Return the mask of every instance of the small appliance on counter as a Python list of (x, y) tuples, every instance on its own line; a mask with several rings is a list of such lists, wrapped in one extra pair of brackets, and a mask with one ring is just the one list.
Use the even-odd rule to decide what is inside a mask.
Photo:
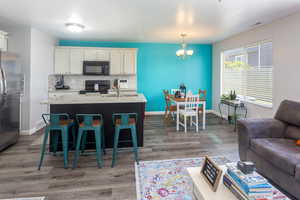
[(57, 78), (55, 86), (55, 89), (59, 90), (60, 89), (70, 89), (70, 87), (64, 84), (64, 75), (59, 75)]
[(126, 79), (119, 79), (118, 81), (118, 85), (119, 89), (128, 89), (128, 80)]
[(91, 93), (95, 93), (97, 92), (103, 94), (107, 94), (109, 89), (110, 89), (110, 80), (86, 80), (85, 83), (85, 90), (82, 90), (78, 92), (81, 94)]

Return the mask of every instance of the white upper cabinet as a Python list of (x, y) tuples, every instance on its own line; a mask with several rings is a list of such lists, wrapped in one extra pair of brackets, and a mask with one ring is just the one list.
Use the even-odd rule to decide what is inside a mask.
[(122, 74), (123, 70), (123, 66), (122, 68), (123, 62), (123, 53), (120, 51), (112, 51), (110, 54), (110, 75), (118, 75)]
[(83, 67), (84, 53), (83, 49), (79, 48), (77, 49), (70, 49), (70, 73), (73, 74), (82, 74), (83, 72)]
[(96, 50), (94, 49), (86, 49), (84, 52), (84, 60), (87, 61), (95, 61), (97, 56), (96, 55)]
[(106, 50), (96, 50), (96, 60), (99, 61), (109, 61), (110, 59), (110, 52)]
[(55, 74), (69, 74), (70, 72), (70, 50), (66, 48), (57, 48), (55, 51), (55, 63), (54, 70)]
[(136, 61), (137, 53), (136, 49), (116, 48), (98, 48), (76, 47), (57, 47), (55, 50), (55, 65), (54, 70), (55, 74), (83, 74), (83, 61), (110, 61), (110, 75), (136, 75)]
[(7, 37), (5, 33), (0, 31), (0, 50), (3, 51), (7, 51)]
[(123, 74), (136, 74), (136, 52), (134, 51), (125, 51), (124, 54), (124, 59), (123, 70)]
[(90, 49), (86, 49), (84, 52), (84, 60), (89, 61), (109, 61), (110, 57), (110, 52), (106, 50)]

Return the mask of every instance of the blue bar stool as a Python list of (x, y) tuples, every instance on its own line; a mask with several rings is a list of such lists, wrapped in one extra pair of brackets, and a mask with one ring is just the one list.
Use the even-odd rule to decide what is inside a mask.
[(104, 139), (103, 122), (103, 118), (101, 114), (78, 114), (75, 116), (79, 126), (78, 133), (76, 148), (75, 153), (73, 164), (73, 168), (77, 168), (77, 163), (80, 152), (80, 145), (81, 147), (81, 151), (83, 152), (85, 148), (86, 140), (87, 135), (88, 131), (93, 131), (95, 135), (96, 147), (96, 151), (97, 165), (100, 169), (101, 168), (103, 164), (102, 154), (104, 150), (105, 146)]
[[(113, 155), (111, 167), (114, 167), (116, 160), (117, 153), (118, 149), (119, 139), (120, 131), (123, 129), (130, 129), (131, 131), (132, 140), (133, 146), (133, 150), (135, 158), (135, 161), (139, 164), (138, 158), (138, 154), (137, 137), (136, 128), (137, 114), (135, 113), (114, 113), (112, 119), (113, 117), (113, 122), (115, 127), (114, 142)], [(126, 141), (121, 141), (124, 142), (128, 142)]]
[(60, 131), (53, 134), (53, 150), (54, 154), (56, 154), (59, 135), (61, 135), (62, 139), (63, 148), (64, 164), (64, 168), (68, 168), (68, 153), (69, 149), (68, 144), (69, 134), (69, 130), (72, 126), (72, 135), (74, 140), (75, 136), (75, 130), (74, 123), (72, 119), (70, 119), (69, 115), (65, 113), (62, 113), (58, 114), (43, 114), (42, 117), (46, 125), (44, 137), (42, 146), (41, 151), (40, 161), (39, 163), (38, 170), (40, 170), (43, 161), (47, 143), (50, 131)]

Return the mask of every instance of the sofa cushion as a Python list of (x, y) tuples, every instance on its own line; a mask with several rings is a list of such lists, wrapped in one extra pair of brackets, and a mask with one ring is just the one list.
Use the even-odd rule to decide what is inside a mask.
[(285, 134), (285, 138), (293, 139), (295, 140), (299, 140), (300, 138), (300, 127), (289, 125), (291, 126), (288, 126), (286, 130), (284, 136)]
[(300, 164), (296, 166), (296, 172), (295, 176), (296, 180), (300, 182)]
[(293, 176), (295, 175), (295, 169), (298, 164), (300, 164), (300, 147), (295, 144), (295, 140), (290, 139), (278, 138), (263, 138), (259, 139), (251, 139), (250, 149), (271, 163), (278, 168)]
[(292, 125), (299, 126), (300, 126), (300, 102), (298, 102), (287, 100), (283, 100), (285, 101), (282, 101), (275, 115), (275, 119), (285, 122)]

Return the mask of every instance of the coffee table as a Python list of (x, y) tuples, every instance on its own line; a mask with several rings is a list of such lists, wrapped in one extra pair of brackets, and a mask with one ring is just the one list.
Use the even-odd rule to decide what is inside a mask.
[[(204, 179), (201, 175), (200, 173), (201, 169), (201, 167), (197, 167), (187, 168), (188, 173), (192, 180), (193, 184), (193, 196), (194, 200), (235, 200), (237, 199), (231, 192), (223, 183), (223, 175), (226, 171), (227, 169), (225, 165), (221, 165), (220, 167), (222, 170), (222, 176), (221, 178), (216, 192), (213, 192), (212, 190)], [(280, 198), (276, 198), (276, 199), (281, 200), (290, 200), (289, 198), (284, 195)]]
[(223, 172), (216, 192), (215, 193), (201, 175), (200, 173), (201, 169), (201, 167), (197, 167), (187, 168), (187, 170), (189, 174), (192, 179), (193, 185), (193, 195), (195, 200), (233, 200), (238, 199), (224, 186), (223, 181), (223, 175), (225, 171), (226, 173), (226, 168), (224, 165), (219, 167), (223, 170)]

